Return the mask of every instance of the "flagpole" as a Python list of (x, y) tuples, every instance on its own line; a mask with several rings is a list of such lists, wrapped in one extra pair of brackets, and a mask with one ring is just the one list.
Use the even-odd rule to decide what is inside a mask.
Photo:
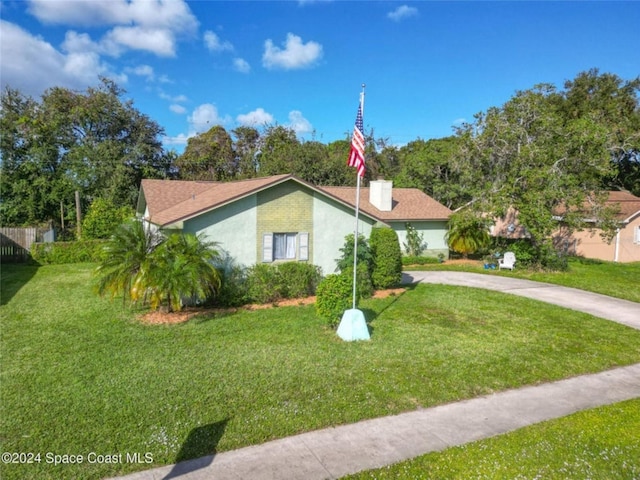
[[(352, 308), (356, 310), (357, 278), (357, 263), (358, 241), (358, 223), (359, 211), (360, 195), (361, 177), (358, 171), (356, 171), (357, 180), (355, 220), (354, 235), (354, 251), (353, 274)], [(365, 86), (363, 82), (362, 87), (362, 91), (360, 95), (360, 108), (363, 118), (364, 116), (364, 108)]]

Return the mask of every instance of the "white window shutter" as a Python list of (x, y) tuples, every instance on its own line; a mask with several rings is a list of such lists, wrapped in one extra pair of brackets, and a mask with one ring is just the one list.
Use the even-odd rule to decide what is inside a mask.
[(298, 260), (304, 261), (309, 260), (309, 234), (305, 232), (303, 233), (299, 233), (298, 236), (299, 251), (298, 252)]
[(263, 257), (262, 262), (273, 262), (273, 233), (267, 233), (263, 235), (263, 241), (262, 245)]

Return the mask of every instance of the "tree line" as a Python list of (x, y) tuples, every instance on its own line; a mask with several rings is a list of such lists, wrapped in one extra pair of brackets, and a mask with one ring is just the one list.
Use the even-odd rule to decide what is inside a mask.
[[(629, 80), (593, 69), (579, 74), (560, 88), (544, 83), (514, 94), (504, 105), (489, 108), (445, 138), (425, 140), (419, 138), (402, 146), (393, 145), (388, 139), (376, 137), (373, 128), (366, 133), (367, 180), (383, 177), (394, 180), (394, 186), (418, 188), (453, 210), (460, 207), (500, 217), (510, 207), (516, 207), (534, 240), (544, 241), (555, 222), (549, 212), (562, 210), (568, 222), (577, 228), (586, 201), (604, 228), (611, 223), (612, 213), (603, 208), (603, 191), (624, 189), (640, 196), (640, 77)], [(0, 215), (2, 226), (30, 225), (50, 222), (56, 225), (75, 220), (74, 191), (80, 191), (84, 210), (98, 198), (118, 206), (135, 206), (141, 178), (155, 178), (229, 181), (290, 172), (316, 185), (355, 186), (355, 174), (346, 165), (350, 142), (348, 131), (344, 139), (325, 144), (314, 140), (302, 142), (290, 128), (277, 125), (254, 128), (244, 126), (228, 131), (222, 125), (190, 138), (182, 155), (162, 147), (163, 128), (124, 99), (126, 92), (110, 80), (102, 79), (101, 85), (79, 92), (57, 87), (46, 91), (38, 101), (8, 87), (2, 94), (0, 117), (1, 136)]]

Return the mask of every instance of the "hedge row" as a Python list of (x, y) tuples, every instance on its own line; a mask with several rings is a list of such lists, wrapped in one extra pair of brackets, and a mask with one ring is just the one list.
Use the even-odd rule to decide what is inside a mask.
[(106, 240), (85, 240), (83, 241), (57, 242), (43, 243), (35, 243), (31, 245), (31, 257), (33, 261), (39, 264), (62, 264), (88, 262), (99, 262), (103, 254), (103, 248), (106, 243)]

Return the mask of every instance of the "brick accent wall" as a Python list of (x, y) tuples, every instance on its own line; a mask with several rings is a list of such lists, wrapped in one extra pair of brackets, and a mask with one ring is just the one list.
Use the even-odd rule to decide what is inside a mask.
[(264, 233), (294, 233), (307, 232), (309, 236), (309, 262), (313, 264), (313, 253), (312, 249), (313, 239), (313, 192), (292, 180), (257, 193), (257, 223), (256, 250), (258, 262), (262, 259), (262, 241)]

